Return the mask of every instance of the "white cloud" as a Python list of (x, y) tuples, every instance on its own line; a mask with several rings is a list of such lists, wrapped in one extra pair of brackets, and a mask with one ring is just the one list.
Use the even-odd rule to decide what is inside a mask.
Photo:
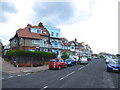
[[(19, 28), (23, 28), (28, 24), (26, 23), (31, 23), (29, 18), (32, 12), (32, 10), (30, 9), (32, 5), (32, 2), (29, 2), (29, 5), (28, 2), (30, 0), (26, 0), (23, 2), (20, 0), (10, 0), (12, 1), (10, 2), (9, 0), (7, 0), (3, 2), (15, 3), (13, 4), (15, 5), (17, 10), (18, 10), (16, 14), (12, 13), (14, 14), (9, 13), (6, 15), (10, 18), (9, 19), (7, 23), (0, 23), (1, 28), (0, 31), (1, 29), (0, 35), (0, 39), (2, 39), (3, 44), (7, 44), (10, 42), (8, 40), (14, 36), (17, 29), (18, 31)], [(6, 36), (7, 36), (5, 40), (4, 37)]]
[[(90, 45), (90, 46), (94, 52), (98, 53), (101, 51), (112, 53), (117, 53), (118, 51), (118, 11), (118, 1), (116, 0), (79, 0), (79, 3), (78, 0), (74, 0), (74, 3), (72, 3), (76, 5), (75, 9), (76, 7), (75, 17), (73, 17), (72, 22), (73, 20), (73, 24), (67, 25), (59, 25), (59, 28), (61, 28), (61, 33), (62, 37), (66, 37), (69, 40), (74, 40), (76, 37), (80, 43), (81, 42), (84, 41), (85, 43)], [(23, 0), (25, 1), (19, 0), (12, 0), (10, 1), (14, 2), (18, 11), (18, 13), (16, 14), (9, 14), (7, 15), (11, 18), (10, 19), (7, 23), (1, 24), (0, 25), (0, 38), (1, 38), (3, 43), (6, 44), (10, 43), (8, 41), (8, 40), (15, 35), (16, 30), (20, 28), (23, 28), (29, 23), (33, 25), (35, 24), (31, 22), (30, 16), (34, 14), (33, 13), (32, 8), (31, 10), (33, 4), (33, 0)], [(69, 2), (66, 0), (65, 0), (65, 1)], [(43, 19), (46, 20), (46, 18)], [(4, 37), (7, 36), (6, 38)], [(63, 3), (63, 0), (62, 1)]]
[[(93, 51), (98, 53), (104, 51), (104, 52), (117, 53), (118, 51), (118, 28), (117, 21), (118, 19), (117, 14), (118, 16), (117, 7), (117, 2), (113, 0), (97, 0), (95, 5), (91, 11), (92, 15), (91, 17), (87, 19), (87, 21), (74, 24), (70, 26), (60, 26), (62, 31), (62, 36), (67, 36), (65, 37), (71, 40), (74, 40), (74, 38), (78, 38), (78, 41), (84, 41), (84, 42), (89, 44), (93, 50)], [(66, 33), (69, 32), (69, 34)]]

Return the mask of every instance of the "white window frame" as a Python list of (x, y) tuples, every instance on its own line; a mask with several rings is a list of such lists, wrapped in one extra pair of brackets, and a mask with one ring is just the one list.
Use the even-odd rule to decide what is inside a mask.
[(42, 34), (42, 29), (35, 28), (31, 28), (31, 32), (35, 33), (39, 33)]
[(42, 34), (42, 30), (40, 29), (35, 29), (38, 31), (36, 32)]
[(51, 36), (54, 36), (54, 32), (51, 32)]
[(56, 33), (56, 37), (60, 36), (58, 35), (60, 34)]
[(32, 40), (32, 44), (39, 44), (40, 43), (39, 40)]

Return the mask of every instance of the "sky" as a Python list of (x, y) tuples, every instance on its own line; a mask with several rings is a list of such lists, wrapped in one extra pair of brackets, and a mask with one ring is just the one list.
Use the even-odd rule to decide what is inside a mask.
[(78, 42), (84, 42), (85, 44), (89, 44), (94, 53), (105, 52), (113, 54), (117, 54), (118, 52), (118, 1), (120, 1), (120, 0), (23, 0), (1, 0), (0, 3), (0, 38), (2, 42), (4, 45), (9, 44), (9, 39), (13, 37), (14, 36), (16, 31), (20, 28), (25, 28), (28, 23), (32, 25), (38, 25), (39, 21), (44, 23), (42, 24), (62, 29), (61, 30), (61, 37), (65, 37), (66, 38), (70, 41), (75, 39), (76, 37)]

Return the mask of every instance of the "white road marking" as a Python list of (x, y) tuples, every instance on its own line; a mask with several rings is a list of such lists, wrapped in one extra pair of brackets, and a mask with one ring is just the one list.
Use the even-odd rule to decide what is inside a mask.
[(43, 90), (49, 87), (47, 86), (45, 86), (41, 89), (39, 90)]
[(87, 64), (86, 66), (90, 65), (91, 64)]
[(61, 80), (69, 76), (74, 73), (76, 72), (74, 71), (61, 78), (59, 79)]
[(88, 63), (88, 64), (84, 66), (79, 68), (78, 70), (80, 70), (86, 66), (88, 66), (93, 63)]
[(84, 66), (78, 69), (79, 70), (80, 70), (86, 66)]

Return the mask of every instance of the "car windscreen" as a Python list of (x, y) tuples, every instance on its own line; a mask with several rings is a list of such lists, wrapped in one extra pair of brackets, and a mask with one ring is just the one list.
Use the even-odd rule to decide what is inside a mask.
[(67, 59), (64, 61), (71, 61), (73, 60)]
[(110, 60), (109, 63), (112, 64), (119, 64), (120, 66), (120, 61), (118, 60)]
[(82, 58), (82, 60), (87, 61), (87, 58)]
[(57, 60), (54, 59), (50, 60), (50, 62), (57, 62), (55, 61)]

